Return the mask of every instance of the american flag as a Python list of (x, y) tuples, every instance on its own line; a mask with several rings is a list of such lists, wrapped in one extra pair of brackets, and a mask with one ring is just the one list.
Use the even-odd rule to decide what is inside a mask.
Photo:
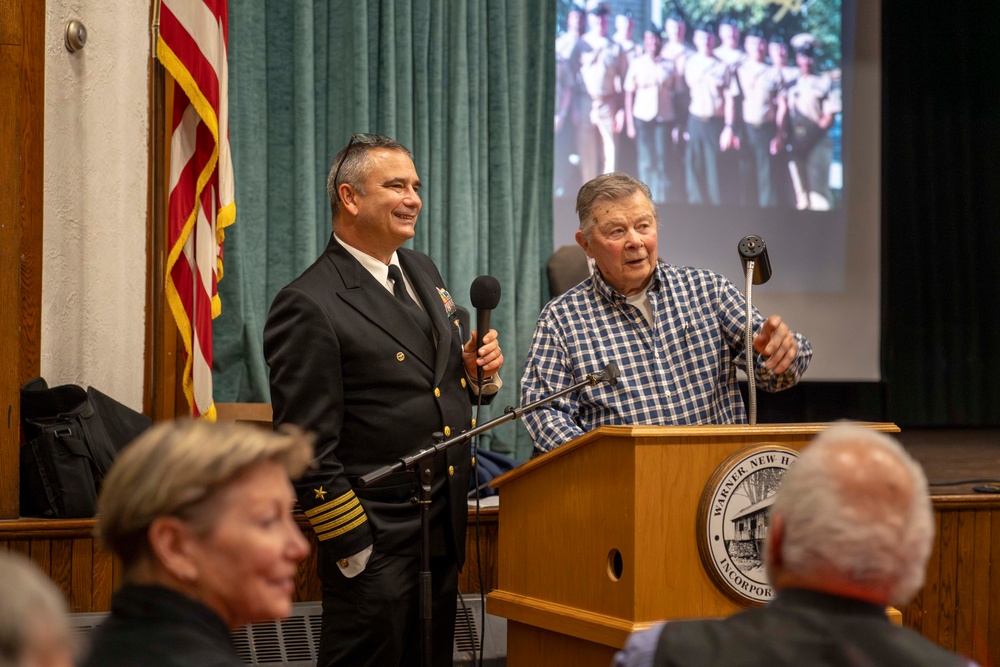
[(222, 278), (222, 248), (225, 228), (234, 222), (236, 215), (228, 122), (228, 12), (226, 0), (162, 0), (156, 55), (173, 80), (173, 107), (170, 111), (171, 127), (169, 181), (167, 216), (168, 256), (166, 266), (166, 297), (184, 343), (186, 356), (182, 385), (193, 416), (214, 420), (216, 415), (212, 387), (212, 320), (222, 311), (216, 283)]

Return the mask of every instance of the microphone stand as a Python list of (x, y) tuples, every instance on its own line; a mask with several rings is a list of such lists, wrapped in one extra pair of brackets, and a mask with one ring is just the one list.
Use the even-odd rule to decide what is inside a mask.
[(743, 238), (738, 245), (738, 251), (744, 266), (746, 274), (745, 303), (746, 308), (745, 317), (745, 345), (746, 371), (748, 379), (749, 419), (749, 425), (756, 425), (756, 393), (754, 368), (753, 327), (753, 314), (751, 288), (753, 284), (763, 284), (771, 277), (771, 269), (765, 243), (759, 236), (750, 235)]
[(433, 478), (433, 461), (436, 455), (454, 446), (466, 444), (475, 436), (508, 421), (520, 418), (524, 413), (532, 411), (557, 398), (604, 381), (616, 387), (620, 371), (614, 363), (608, 363), (601, 372), (588, 375), (584, 380), (572, 386), (524, 406), (507, 406), (502, 415), (446, 440), (440, 432), (433, 433), (435, 441), (433, 445), (402, 458), (396, 462), (377, 469), (359, 478), (359, 487), (366, 488), (394, 474), (406, 471), (412, 480), (411, 486), (414, 490), (414, 502), (418, 505), (420, 514), (421, 556), (421, 566), (418, 589), (421, 627), (421, 667), (430, 667), (432, 660), (432, 596), (430, 562), (430, 536), (429, 513), (431, 502), (431, 485)]
[(745, 289), (746, 297), (745, 303), (746, 307), (745, 346), (747, 363), (746, 364), (746, 372), (748, 380), (748, 420), (750, 425), (756, 425), (756, 394), (754, 361), (752, 303), (751, 292), (755, 263), (754, 259), (747, 259), (746, 264), (746, 285)]

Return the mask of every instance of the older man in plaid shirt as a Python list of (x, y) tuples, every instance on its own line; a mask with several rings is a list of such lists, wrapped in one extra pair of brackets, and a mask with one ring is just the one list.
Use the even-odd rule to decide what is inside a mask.
[[(742, 423), (747, 420), (736, 377), (737, 366), (745, 369), (745, 296), (726, 278), (708, 270), (668, 265), (657, 260), (658, 222), (648, 186), (626, 174), (610, 173), (595, 178), (582, 186), (576, 202), (581, 225), (575, 237), (598, 268), (589, 278), (548, 304), (539, 317), (522, 382), (522, 405), (540, 399), (580, 382), (613, 361), (622, 373), (617, 387), (602, 385), (572, 392), (522, 417), (538, 451), (548, 451), (598, 426), (614, 424), (680, 425)], [(777, 314), (765, 319), (754, 310), (754, 347), (761, 355), (754, 360), (756, 385), (772, 393), (795, 385), (801, 377), (813, 356), (810, 344), (801, 334), (791, 331)]]

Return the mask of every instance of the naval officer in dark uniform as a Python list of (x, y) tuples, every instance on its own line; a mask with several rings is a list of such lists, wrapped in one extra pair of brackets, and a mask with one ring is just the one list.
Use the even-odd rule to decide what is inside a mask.
[[(424, 254), (400, 247), (411, 236), (421, 207), (420, 184), (409, 150), (391, 138), (357, 134), (335, 157), (328, 181), (334, 231), (323, 255), (275, 297), (264, 331), (264, 350), (268, 365), (275, 424), (293, 423), (316, 433), (316, 467), (296, 487), (299, 502), (313, 526), (319, 543), (318, 568), (323, 591), (323, 616), (319, 665), (388, 666), (420, 664), (420, 629), (418, 608), (419, 516), (405, 473), (380, 483), (377, 488), (358, 488), (358, 477), (432, 444), (432, 433), (458, 434), (472, 425), (471, 403), (480, 391), (487, 400), (500, 388), (496, 374), (504, 361), (494, 329), (464, 342), (459, 337), (456, 308), (434, 263)], [(431, 536), (435, 665), (451, 665), (458, 568), (463, 564), (470, 454), (467, 447), (454, 447), (437, 457), (432, 487)], [(483, 368), (483, 387), (477, 386), (477, 368)]]

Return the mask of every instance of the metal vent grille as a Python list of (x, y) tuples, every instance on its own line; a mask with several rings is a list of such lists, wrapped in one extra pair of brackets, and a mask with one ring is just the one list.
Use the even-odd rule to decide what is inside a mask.
[(455, 641), (454, 650), (457, 652), (470, 652), (474, 650), (478, 653), (481, 649), (480, 637), (479, 618), (474, 612), (472, 608), (459, 606), (456, 613), (455, 630)]
[[(315, 667), (320, 637), (322, 608), (320, 602), (293, 603), (291, 616), (280, 621), (263, 622), (242, 627), (230, 633), (236, 652), (245, 664), (263, 667)], [(472, 665), (473, 647), (477, 656), (482, 653), (480, 621), (481, 601), (478, 595), (465, 595), (458, 603), (456, 613), (454, 655), (454, 666)], [(501, 667), (506, 664), (506, 620), (488, 614), (486, 623), (484, 667)], [(85, 644), (90, 634), (106, 617), (107, 613), (77, 613), (71, 615), (75, 632)]]
[(461, 595), (456, 611), (455, 636), (453, 663), (454, 667), (472, 667), (478, 665), (481, 658), (483, 667), (504, 667), (506, 663), (506, 652), (507, 630), (506, 619), (489, 614), (485, 616), (485, 633), (480, 624), (482, 617), (482, 600), (478, 594)]
[(236, 651), (245, 664), (253, 665), (312, 666), (316, 663), (321, 615), (321, 605), (317, 603), (294, 604), (292, 615), (286, 619), (252, 624), (233, 631), (232, 636)]
[(92, 631), (103, 621), (107, 614), (100, 612), (85, 612), (83, 613), (75, 613), (70, 615), (74, 634), (86, 641)]

